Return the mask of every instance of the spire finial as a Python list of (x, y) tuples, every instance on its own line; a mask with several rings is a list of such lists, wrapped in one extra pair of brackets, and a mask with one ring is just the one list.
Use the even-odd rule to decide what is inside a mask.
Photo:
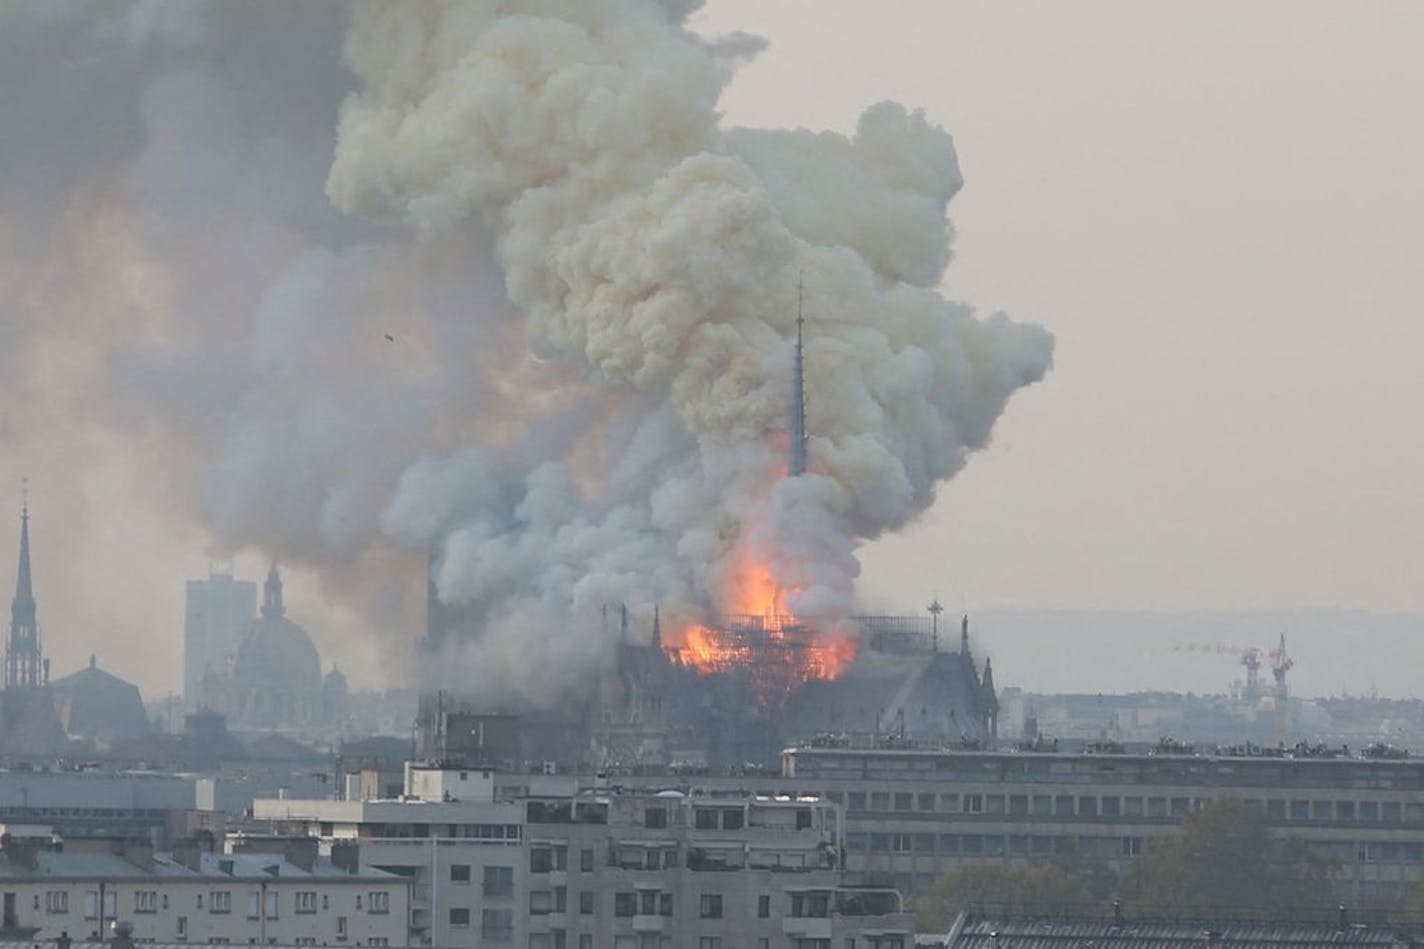
[(804, 291), (804, 277), (798, 273), (797, 331), (794, 358), (793, 393), (791, 410), (790, 453), (789, 476), (794, 477), (805, 475), (807, 468), (807, 443), (804, 376), (804, 315), (803, 311)]
[(938, 624), (939, 616), (945, 609), (936, 596), (927, 608), (932, 617), (932, 631), (933, 651), (939, 653)]
[(28, 523), (30, 518), (28, 510), (28, 478), (22, 486), (22, 524), (15, 596), (12, 602), (12, 619), (7, 646), (5, 669), (5, 683), (6, 687), (23, 686), (38, 686), (44, 684), (44, 665), (37, 623), (37, 610), (32, 585)]
[(662, 640), (660, 622), (660, 603), (655, 603), (652, 633), (652, 647), (656, 650), (660, 651), (662, 647)]
[(268, 575), (264, 585), (264, 602), (260, 612), (264, 618), (273, 619), (283, 616), (285, 612), (283, 600), (283, 585), (275, 560), (270, 566)]
[(961, 627), (961, 653), (966, 656), (969, 655), (969, 623), (967, 613), (962, 616)]

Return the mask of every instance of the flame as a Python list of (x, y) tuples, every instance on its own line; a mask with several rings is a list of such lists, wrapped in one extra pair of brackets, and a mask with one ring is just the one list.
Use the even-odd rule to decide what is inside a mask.
[(681, 632), (681, 645), (670, 650), (677, 661), (708, 675), (744, 670), (756, 700), (763, 711), (779, 709), (795, 688), (808, 681), (832, 679), (840, 676), (856, 657), (856, 640), (846, 635), (822, 635), (809, 628), (785, 608), (786, 590), (778, 585), (769, 566), (748, 560), (736, 572), (725, 595), (726, 614), (718, 625), (690, 625)]

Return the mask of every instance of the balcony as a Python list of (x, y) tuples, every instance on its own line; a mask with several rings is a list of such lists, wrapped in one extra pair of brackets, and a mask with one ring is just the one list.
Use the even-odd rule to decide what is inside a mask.
[(665, 916), (640, 914), (632, 917), (632, 929), (638, 933), (660, 933), (664, 931), (668, 921)]
[(814, 939), (829, 940), (832, 936), (832, 920), (828, 917), (785, 917), (783, 921), (783, 931), (786, 935), (795, 939)]

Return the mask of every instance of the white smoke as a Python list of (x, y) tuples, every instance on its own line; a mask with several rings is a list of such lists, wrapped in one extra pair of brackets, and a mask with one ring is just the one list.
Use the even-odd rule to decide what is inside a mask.
[[(767, 563), (797, 614), (834, 618), (851, 609), (857, 543), (902, 525), (932, 502), (935, 484), (960, 469), (968, 451), (983, 446), (1009, 394), (1047, 371), (1052, 343), (1044, 330), (995, 317), (984, 322), (934, 291), (950, 255), (945, 206), (962, 184), (950, 137), (920, 116), (887, 102), (865, 112), (854, 136), (720, 129), (716, 105), (723, 76), (715, 49), (693, 37), (659, 4), (636, 0), (533, 0), (479, 6), (433, 3), (364, 6), (354, 22), (345, 53), (365, 88), (344, 105), (328, 193), (343, 211), (396, 220), (438, 236), (483, 226), (495, 235), (496, 256), (534, 352), (588, 379), (593, 423), (511, 488), (517, 502), (427, 462), (407, 475), (386, 521), (402, 535), (400, 511), (453, 510), (480, 489), (491, 502), (483, 511), (467, 507), (449, 522), (436, 581), (443, 600), (479, 606), (486, 648), (513, 659), (524, 649), (557, 657), (541, 638), (569, 639), (568, 618), (589, 615), (601, 602), (670, 600), (686, 610), (719, 606), (736, 571), (748, 558)], [(804, 281), (812, 474), (781, 480), (798, 281)], [(501, 675), (547, 668), (500, 662)], [(491, 477), (482, 464), (472, 469), (475, 482)], [(463, 453), (450, 466), (472, 471)]]
[[(532, 695), (579, 684), (606, 650), (598, 618), (603, 604), (662, 605), (668, 628), (728, 605), (728, 586), (749, 559), (767, 564), (799, 613), (831, 621), (851, 608), (858, 544), (910, 521), (988, 436), (1008, 397), (1049, 368), (1049, 334), (944, 300), (936, 290), (951, 253), (945, 205), (962, 184), (949, 135), (892, 103), (867, 109), (854, 135), (722, 128), (715, 107), (732, 68), (761, 47), (745, 34), (704, 41), (683, 26), (696, 0), (509, 0), (476, 4), (407, 0), (358, 6), (261, 0), (234, 4), (147, 0), (93, 4), (53, 0), (0, 8), (0, 82), (21, 94), (0, 98), (0, 251), (0, 375), (14, 398), (0, 429), (40, 483), (88, 501), (66, 530), (72, 549), (99, 550), (86, 526), (146, 511), (142, 549), (194, 544), (197, 524), (217, 555), (254, 549), (314, 574), (360, 629), (385, 631), (382, 670), (394, 667), (424, 620), (422, 570), (433, 543), (439, 597), (480, 624), (479, 644), (436, 657), (445, 683)], [(798, 281), (804, 284), (811, 474), (784, 480)], [(180, 589), (152, 555), (113, 594), (128, 599), (114, 643), (145, 644), (156, 590)], [(72, 569), (94, 598), (92, 578), (113, 570), (81, 559)], [(67, 426), (74, 451), (50, 447), (57, 423)]]

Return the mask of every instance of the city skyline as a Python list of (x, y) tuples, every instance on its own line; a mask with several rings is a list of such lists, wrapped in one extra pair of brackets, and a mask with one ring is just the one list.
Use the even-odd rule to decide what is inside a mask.
[[(1147, 13), (1108, 3), (1070, 11), (906, 3), (888, 12), (827, 3), (815, 13), (835, 29), (804, 29), (810, 7), (717, 0), (691, 24), (711, 36), (741, 29), (767, 37), (769, 46), (741, 67), (721, 100), (728, 124), (849, 130), (862, 108), (887, 97), (920, 109), (954, 136), (967, 185), (949, 209), (957, 235), (945, 286), (950, 297), (1046, 326), (1057, 338), (1056, 368), (1010, 403), (989, 446), (939, 489), (939, 502), (908, 529), (865, 546), (858, 594), (868, 607), (916, 613), (934, 597), (966, 609), (1247, 610), (1338, 607), (1410, 615), (1424, 611), (1424, 583), (1409, 546), (1424, 517), (1416, 491), (1424, 456), (1409, 437), (1417, 395), (1408, 250), (1419, 243), (1418, 131), (1401, 122), (1420, 67), (1405, 46), (1420, 13), (1411, 7), (1252, 6), (1221, 22), (1186, 4)], [(195, 518), (183, 469), (159, 465), (138, 403), (116, 403), (93, 379), (123, 366), (126, 323), (92, 324), (71, 315), (64, 267), (79, 261), (80, 283), (130, 294), (115, 311), (162, 323), (174, 315), (148, 306), (172, 292), (159, 253), (127, 242), (143, 225), (101, 208), (80, 239), (69, 233), (116, 175), (142, 193), (162, 150), (133, 155), (129, 120), (180, 136), (190, 107), (170, 83), (152, 81), (112, 108), (112, 138), (97, 124), (103, 172), (43, 178), (66, 216), (35, 214), (26, 173), (0, 189), (0, 246), (15, 253), (0, 280), (0, 371), (12, 394), (0, 424), (12, 447), (0, 469), (14, 489), (14, 534), (0, 528), (0, 580), (14, 577), (21, 477), (32, 478), (35, 584), (46, 649), (64, 672), (93, 654), (153, 695), (178, 688), (183, 581), (204, 576), (211, 558), (231, 559), (238, 574), (256, 580), (286, 550), (218, 549), (209, 538), (231, 512), (205, 498)], [(327, 571), (311, 573), (312, 549), (290, 555), (292, 610), (359, 684), (390, 664), (419, 632), (424, 592), (418, 555), (373, 554), (355, 570), (333, 549)], [(22, 223), (40, 220), (62, 253), (39, 285), (20, 281)], [(375, 570), (411, 579), (368, 594), (358, 581)], [(340, 84), (323, 99), (327, 126), (303, 135), (334, 135)], [(325, 205), (319, 181), (296, 177), (301, 203)], [(1033, 670), (1004, 664), (1001, 684), (1031, 683)], [(23, 322), (46, 312), (53, 330), (33, 335)], [(50, 309), (24, 296), (38, 288), (56, 294)], [(1400, 656), (1358, 659), (1389, 671)]]

